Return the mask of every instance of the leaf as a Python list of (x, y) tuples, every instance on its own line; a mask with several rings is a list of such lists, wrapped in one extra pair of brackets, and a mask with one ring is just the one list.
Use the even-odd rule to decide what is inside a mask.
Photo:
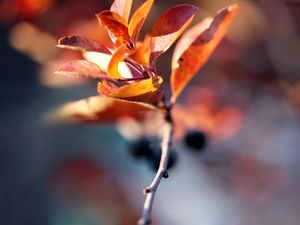
[(114, 12), (118, 14), (123, 17), (127, 22), (130, 14), (132, 4), (132, 0), (115, 0), (111, 7), (110, 11)]
[(80, 76), (94, 78), (100, 78), (107, 77), (107, 75), (101, 71), (100, 67), (97, 65), (91, 62), (84, 60), (74, 60), (66, 63), (62, 66), (56, 71), (55, 70), (55, 74), (62, 75)]
[(129, 27), (128, 26), (129, 32), (129, 34), (134, 42), (136, 42), (141, 28), (153, 4), (154, 0), (147, 0), (147, 1), (143, 3), (143, 5), (138, 8), (133, 15), (130, 20)]
[(147, 36), (146, 35), (143, 42), (141, 42), (137, 43), (137, 46), (133, 54), (130, 55), (130, 58), (141, 65), (145, 66), (150, 64), (149, 63), (151, 54), (150, 38)]
[(103, 95), (110, 96), (111, 93), (117, 89), (119, 88), (111, 82), (107, 80), (101, 80), (103, 81), (99, 81), (97, 85), (97, 89), (98, 93)]
[(156, 78), (151, 78), (132, 83), (116, 89), (112, 88), (110, 88), (106, 85), (101, 82), (98, 83), (98, 90), (99, 94), (105, 94), (109, 93), (108, 96), (133, 101), (155, 103), (159, 101), (162, 93), (161, 92), (161, 85), (163, 81), (164, 80), (160, 77), (154, 77)]
[(105, 96), (93, 96), (88, 98), (68, 103), (62, 106), (50, 113), (47, 117), (48, 121), (55, 122), (69, 121), (70, 122), (91, 122), (95, 123), (104, 122), (115, 122), (125, 117), (132, 117), (138, 119), (142, 119), (147, 112), (155, 111), (158, 109), (153, 106), (149, 104), (142, 103), (123, 100), (109, 97)]
[(212, 22), (213, 18), (209, 17), (207, 18), (204, 19), (204, 20), (197, 24), (185, 33), (179, 40), (174, 50), (172, 60), (172, 69), (175, 69), (177, 66), (178, 68), (178, 61), (183, 53), (192, 43), (199, 35), (209, 28)]
[[(108, 71), (109, 64), (112, 58), (112, 55), (108, 55), (96, 52), (84, 52), (83, 55), (84, 58), (88, 61), (92, 62), (96, 64), (100, 67), (103, 72), (108, 73), (107, 71)], [(132, 72), (125, 62), (121, 62), (118, 67), (118, 70), (122, 72), (122, 78), (131, 78), (133, 77), (133, 73)]]
[(152, 29), (151, 34), (151, 45), (153, 58), (155, 59), (161, 54), (167, 50), (176, 40), (182, 33), (190, 23), (198, 10), (198, 8), (191, 5), (182, 4), (173, 7), (168, 10), (159, 17), (156, 21)]
[(111, 54), (109, 50), (102, 44), (94, 40), (92, 40), (82, 36), (78, 36), (72, 35), (71, 36), (67, 36), (60, 39), (59, 39), (57, 47), (62, 48), (64, 48), (79, 51), (91, 51), (100, 52), (106, 54)]
[[(187, 84), (193, 77), (197, 72), (206, 62), (217, 46), (224, 36), (236, 13), (238, 9), (238, 5), (235, 4), (224, 9), (219, 11), (215, 17), (208, 26), (209, 20), (204, 20), (203, 24), (199, 24), (194, 28), (189, 31), (178, 44), (175, 51), (174, 57), (172, 61), (172, 66), (171, 83), (172, 93), (171, 102), (175, 102), (178, 96), (182, 91)], [(183, 51), (183, 46), (185, 42), (191, 43), (179, 58), (179, 53)], [(208, 27), (207, 30), (203, 28)]]
[(113, 55), (109, 64), (108, 69), (108, 74), (110, 78), (123, 78), (122, 74), (119, 71), (119, 65), (127, 56), (130, 52), (130, 50), (128, 50), (126, 46), (123, 45), (118, 49), (117, 50)]
[(111, 11), (105, 10), (96, 15), (96, 16), (101, 26), (103, 27), (118, 40), (118, 41), (123, 43), (129, 47), (127, 48), (133, 48), (133, 44), (130, 37), (128, 33), (128, 26), (127, 22), (123, 17), (116, 13)]

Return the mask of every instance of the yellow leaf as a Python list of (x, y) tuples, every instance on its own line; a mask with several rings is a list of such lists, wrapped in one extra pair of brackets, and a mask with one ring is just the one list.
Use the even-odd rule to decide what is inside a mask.
[(108, 94), (108, 96), (132, 101), (145, 102), (152, 103), (156, 103), (159, 101), (162, 94), (161, 85), (163, 81), (164, 80), (160, 77), (155, 77), (131, 83), (127, 85), (123, 86), (119, 88), (110, 88), (106, 85), (100, 82), (99, 81), (98, 88), (98, 92), (99, 90), (99, 85), (101, 89), (100, 95), (101, 94)]
[(122, 45), (113, 55), (108, 66), (108, 75), (109, 77), (114, 79), (123, 78), (122, 74), (119, 71), (119, 64), (133, 51), (128, 49), (125, 45)]
[(144, 66), (149, 65), (149, 64), (151, 53), (150, 39), (147, 35), (144, 39), (144, 41), (142, 42), (137, 43), (137, 46), (135, 50), (131, 56), (130, 54), (130, 58), (134, 60), (136, 62)]
[(130, 21), (128, 29), (129, 29), (129, 34), (134, 42), (136, 42), (138, 35), (143, 24), (145, 19), (147, 16), (153, 4), (154, 0), (147, 0), (144, 4), (137, 9), (131, 18)]

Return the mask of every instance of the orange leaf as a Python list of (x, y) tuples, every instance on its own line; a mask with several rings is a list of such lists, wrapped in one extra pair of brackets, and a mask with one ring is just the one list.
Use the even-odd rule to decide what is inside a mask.
[(172, 69), (175, 69), (177, 66), (178, 68), (178, 61), (184, 52), (192, 43), (199, 35), (209, 28), (212, 22), (213, 18), (209, 17), (207, 18), (204, 19), (204, 20), (197, 24), (189, 30), (181, 37), (176, 45), (173, 53), (172, 62)]
[(110, 61), (108, 68), (108, 74), (110, 78), (123, 78), (122, 74), (120, 74), (119, 69), (119, 63), (121, 63), (132, 51), (128, 49), (125, 45), (122, 45), (113, 55)]
[(141, 28), (153, 4), (154, 0), (147, 0), (144, 4), (137, 9), (133, 15), (130, 20), (129, 27), (129, 34), (134, 42), (136, 42)]
[(88, 98), (72, 102), (64, 105), (55, 110), (47, 116), (48, 121), (54, 121), (59, 122), (59, 121), (82, 122), (91, 122), (95, 123), (102, 122), (115, 122), (125, 117), (132, 117), (137, 119), (141, 119), (145, 116), (147, 112), (152, 112), (157, 110), (157, 108), (149, 104), (129, 101), (113, 98), (105, 96), (93, 96)]
[(106, 80), (101, 80), (103, 81), (99, 81), (97, 85), (97, 89), (98, 93), (103, 95), (110, 96), (110, 94), (115, 90), (119, 88), (116, 86), (111, 82)]
[(115, 0), (111, 7), (110, 11), (114, 12), (118, 14), (123, 17), (127, 22), (130, 14), (132, 4), (132, 0)]
[(128, 26), (127, 22), (123, 17), (116, 13), (111, 11), (105, 10), (96, 15), (101, 26), (103, 27), (118, 40), (128, 46), (128, 48), (133, 48), (133, 44), (130, 37), (128, 33)]
[(72, 60), (74, 61), (67, 62), (56, 71), (55, 72), (56, 74), (61, 75), (81, 76), (93, 78), (100, 78), (107, 77), (107, 75), (101, 71), (100, 67), (97, 65), (91, 62), (84, 60)]
[(155, 103), (159, 101), (162, 93), (161, 92), (161, 85), (163, 81), (164, 80), (160, 77), (154, 77), (156, 78), (151, 78), (132, 83), (116, 89), (111, 89), (106, 86), (103, 83), (99, 82), (98, 85), (98, 92), (99, 90), (99, 84), (100, 86), (101, 90), (100, 94), (104, 94), (105, 89), (102, 89), (102, 88), (106, 88), (106, 91), (110, 90), (109, 96), (112, 97), (134, 101), (142, 102)]
[(98, 42), (87, 38), (82, 36), (78, 36), (73, 35), (65, 37), (59, 39), (57, 47), (62, 48), (64, 48), (79, 51), (91, 51), (100, 52), (106, 54), (111, 54), (110, 52), (105, 46)]
[[(179, 47), (175, 50), (175, 54), (172, 63), (172, 70), (171, 81), (172, 95), (171, 102), (175, 102), (178, 96), (182, 91), (183, 89), (196, 73), (206, 62), (217, 46), (224, 36), (236, 13), (238, 9), (238, 5), (232, 5), (218, 12), (214, 19), (209, 23), (209, 19), (203, 21), (203, 24), (198, 25), (194, 28), (189, 31), (178, 44)], [(191, 43), (185, 51), (183, 51), (183, 47), (184, 43)], [(184, 53), (180, 57), (179, 55), (180, 51)], [(207, 29), (203, 28), (207, 27)]]
[(134, 52), (134, 53), (129, 57), (139, 64), (144, 66), (149, 65), (149, 64), (151, 53), (150, 38), (147, 36), (145, 36), (144, 41), (141, 43), (137, 43), (137, 46)]
[(176, 40), (182, 33), (190, 23), (198, 10), (198, 8), (191, 5), (182, 4), (173, 7), (168, 10), (159, 17), (155, 23), (152, 29), (151, 34), (151, 43), (152, 53), (154, 60), (161, 54), (167, 50)]

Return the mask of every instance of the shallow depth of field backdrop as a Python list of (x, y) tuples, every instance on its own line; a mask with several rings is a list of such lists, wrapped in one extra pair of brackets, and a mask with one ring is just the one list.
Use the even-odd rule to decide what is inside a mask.
[[(250, 0), (238, 1), (216, 0), (200, 0), (164, 1), (156, 0), (146, 21), (144, 31), (149, 31), (154, 21), (164, 11), (177, 3), (188, 3), (200, 7), (199, 12), (193, 24), (208, 16), (212, 16), (220, 9), (236, 2), (240, 4), (240, 9), (229, 32), (205, 67), (193, 80), (180, 99), (180, 116), (182, 124), (192, 123), (209, 135), (209, 144), (202, 153), (194, 153), (178, 140), (175, 144), (179, 156), (177, 164), (170, 172), (170, 178), (161, 183), (154, 206), (153, 219), (154, 224), (167, 225), (193, 224), (198, 225), (297, 225), (300, 220), (300, 10), (300, 0)], [(129, 143), (113, 125), (64, 125), (44, 123), (42, 118), (51, 109), (66, 102), (96, 94), (96, 81), (54, 75), (53, 71), (64, 62), (79, 56), (69, 51), (56, 49), (55, 45), (59, 37), (70, 34), (80, 34), (96, 39), (103, 34), (97, 31), (96, 13), (111, 6), (111, 1), (91, 0), (1, 0), (0, 5), (0, 216), (0, 225), (123, 225), (136, 224), (144, 199), (141, 189), (149, 183), (154, 175), (146, 162), (134, 160), (128, 152)], [(159, 72), (165, 78), (169, 77), (172, 48), (159, 59)], [(144, 1), (136, 0), (134, 8)]]

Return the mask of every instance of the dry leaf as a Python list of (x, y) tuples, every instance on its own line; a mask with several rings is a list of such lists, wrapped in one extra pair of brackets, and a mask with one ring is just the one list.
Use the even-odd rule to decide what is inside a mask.
[(61, 75), (80, 76), (94, 78), (103, 78), (107, 77), (107, 75), (101, 71), (100, 67), (97, 65), (91, 62), (84, 60), (74, 60), (66, 63), (62, 66), (56, 71), (55, 70), (55, 74)]
[(123, 17), (116, 13), (108, 10), (105, 10), (96, 15), (101, 26), (105, 28), (109, 33), (110, 34), (112, 34), (115, 40), (114, 39), (114, 43), (117, 39), (118, 41), (123, 43), (128, 46), (128, 48), (132, 49), (134, 47), (131, 39), (128, 32), (128, 24), (126, 20)]
[(171, 86), (172, 90), (172, 95), (171, 102), (175, 102), (178, 96), (182, 91), (187, 84), (193, 77), (197, 72), (205, 63), (208, 59), (224, 36), (236, 13), (238, 9), (238, 5), (232, 5), (218, 12), (214, 19), (211, 22), (208, 28), (203, 31), (203, 28), (207, 27), (208, 20), (204, 20), (203, 26), (197, 25), (196, 29), (200, 28), (197, 35), (197, 30), (193, 29), (189, 32), (183, 37), (183, 41), (187, 41), (191, 43), (188, 48), (184, 51), (182, 55), (178, 58), (179, 52), (182, 51), (182, 43), (177, 44), (179, 45), (178, 51), (175, 54), (174, 59), (172, 65)]
[(151, 34), (151, 41), (152, 55), (154, 59), (154, 63), (157, 57), (168, 49), (176, 40), (182, 33), (190, 23), (198, 10), (198, 8), (191, 5), (183, 4), (172, 7), (168, 10), (159, 17), (155, 23), (152, 29)]
[(82, 36), (70, 35), (72, 36), (67, 36), (60, 39), (59, 40), (57, 46), (57, 47), (62, 48), (64, 48), (79, 51), (91, 51), (100, 52), (106, 54), (111, 54), (111, 52), (102, 44), (94, 40), (92, 40)]
[(126, 117), (130, 117), (138, 119), (141, 119), (145, 116), (146, 112), (153, 112), (158, 110), (153, 106), (148, 104), (118, 99), (105, 96), (93, 96), (88, 98), (68, 103), (62, 106), (50, 114), (47, 119), (53, 122), (54, 121), (58, 122), (62, 121), (79, 122), (115, 122), (122, 118)]

